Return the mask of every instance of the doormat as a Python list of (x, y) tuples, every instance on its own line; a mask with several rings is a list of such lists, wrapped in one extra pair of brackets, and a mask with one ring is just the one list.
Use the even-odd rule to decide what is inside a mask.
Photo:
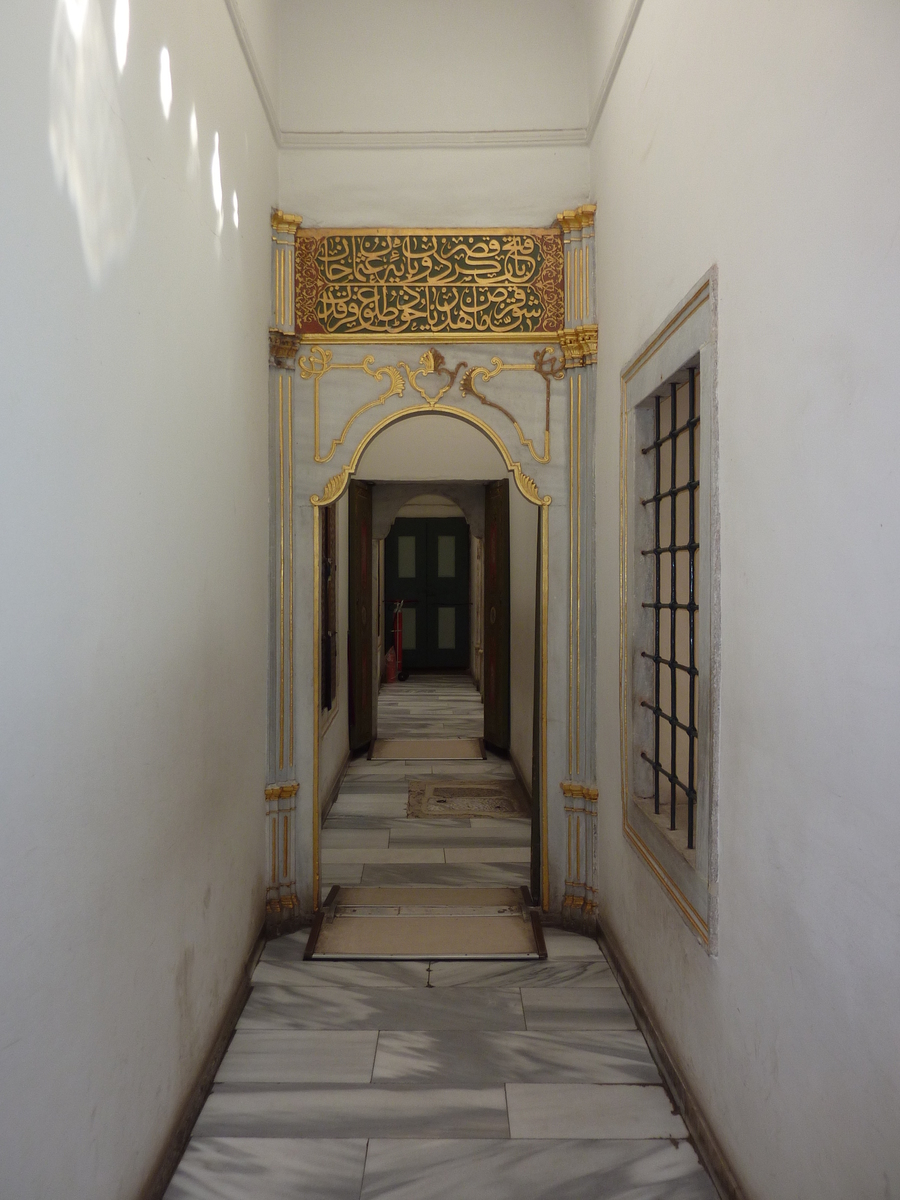
[(521, 818), (531, 816), (529, 803), (516, 779), (452, 779), (433, 777), (429, 779), (409, 779), (407, 817), (437, 817), (444, 816), (464, 818), (475, 817)]
[(485, 758), (482, 739), (473, 737), (459, 737), (442, 739), (396, 738), (376, 739), (370, 755), (371, 759), (402, 760), (479, 759)]
[(303, 959), (386, 959), (425, 960), (470, 959), (542, 959), (547, 957), (540, 917), (527, 888), (442, 888), (344, 887), (335, 885), (315, 918)]

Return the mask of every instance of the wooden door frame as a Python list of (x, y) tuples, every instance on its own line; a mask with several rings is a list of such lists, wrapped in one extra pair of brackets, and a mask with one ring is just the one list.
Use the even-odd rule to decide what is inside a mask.
[(539, 756), (541, 849), (540, 853), (541, 905), (544, 912), (549, 911), (549, 826), (547, 780), (547, 718), (549, 615), (549, 510), (551, 496), (541, 496), (535, 482), (523, 472), (520, 463), (513, 460), (499, 435), (484, 420), (462, 409), (447, 406), (436, 409), (428, 404), (389, 415), (375, 425), (359, 442), (348, 465), (331, 481), (321, 496), (310, 496), (313, 513), (313, 668), (312, 676), (313, 706), (312, 855), (313, 909), (317, 912), (321, 906), (319, 762), (321, 716), (318, 703), (320, 688), (321, 593), (320, 564), (322, 525), (321, 509), (340, 498), (355, 475), (364, 452), (380, 433), (399, 421), (433, 413), (458, 419), (480, 430), (495, 446), (524, 498), (539, 508), (539, 529), (541, 545), (540, 609), (536, 626), (539, 631), (540, 653), (540, 741), (537, 749)]

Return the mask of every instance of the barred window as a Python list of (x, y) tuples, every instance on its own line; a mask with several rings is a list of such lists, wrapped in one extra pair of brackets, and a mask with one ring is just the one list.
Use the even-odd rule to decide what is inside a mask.
[(685, 829), (687, 848), (694, 849), (697, 793), (698, 703), (696, 640), (697, 605), (696, 572), (698, 548), (699, 452), (698, 369), (688, 366), (684, 382), (672, 381), (653, 396), (654, 437), (641, 451), (653, 461), (654, 493), (640, 502), (653, 512), (654, 545), (640, 552), (652, 561), (654, 598), (642, 601), (642, 607), (653, 612), (653, 645), (640, 653), (653, 664), (653, 698), (640, 703), (653, 714), (653, 743), (651, 752), (641, 749), (641, 757), (652, 767), (654, 815), (667, 814), (670, 830)]
[(701, 941), (713, 951), (716, 937), (718, 869), (717, 842), (718, 618), (715, 402), (716, 358), (716, 274), (712, 270), (658, 329), (622, 372), (622, 640), (621, 683), (623, 832)]

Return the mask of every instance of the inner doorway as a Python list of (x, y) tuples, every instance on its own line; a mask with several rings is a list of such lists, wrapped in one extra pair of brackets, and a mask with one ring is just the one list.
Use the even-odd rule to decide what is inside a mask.
[(402, 665), (405, 671), (467, 670), (470, 665), (470, 530), (465, 517), (397, 517), (384, 543), (384, 619), (393, 645), (394, 616), (399, 605), (402, 627)]

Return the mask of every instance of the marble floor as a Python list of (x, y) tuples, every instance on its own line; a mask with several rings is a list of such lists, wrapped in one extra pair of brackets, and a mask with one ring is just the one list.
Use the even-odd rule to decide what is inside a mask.
[(253, 976), (253, 990), (165, 1200), (527, 1200), (715, 1200), (715, 1191), (699, 1162), (617, 983), (593, 940), (548, 928), (548, 960), (518, 963), (304, 962), (305, 930), (268, 943)]
[[(407, 818), (408, 781), (425, 776), (452, 778), (514, 777), (509, 761), (489, 753), (486, 760), (352, 760), (323, 827), (321, 843), (321, 879), (323, 899), (333, 884), (385, 886), (519, 886), (530, 881), (530, 820), (526, 818)], [(378, 699), (378, 736), (402, 738), (475, 737), (483, 732), (483, 707), (470, 675), (448, 674), (413, 675), (406, 682), (382, 686)]]
[[(547, 960), (514, 962), (302, 961), (308, 930), (270, 941), (254, 970), (252, 991), (165, 1200), (550, 1200), (714, 1200), (716, 1194), (696, 1155), (615, 979), (594, 940), (547, 927)], [(530, 821), (521, 818), (407, 819), (407, 779), (429, 774), (457, 777), (513, 774), (507, 761), (492, 756), (472, 763), (352, 761), (322, 832), (323, 894), (335, 883), (420, 886), (516, 886), (529, 881)], [(379, 697), (379, 731), (382, 736), (478, 736), (481, 732), (481, 699), (465, 675), (412, 679)]]

